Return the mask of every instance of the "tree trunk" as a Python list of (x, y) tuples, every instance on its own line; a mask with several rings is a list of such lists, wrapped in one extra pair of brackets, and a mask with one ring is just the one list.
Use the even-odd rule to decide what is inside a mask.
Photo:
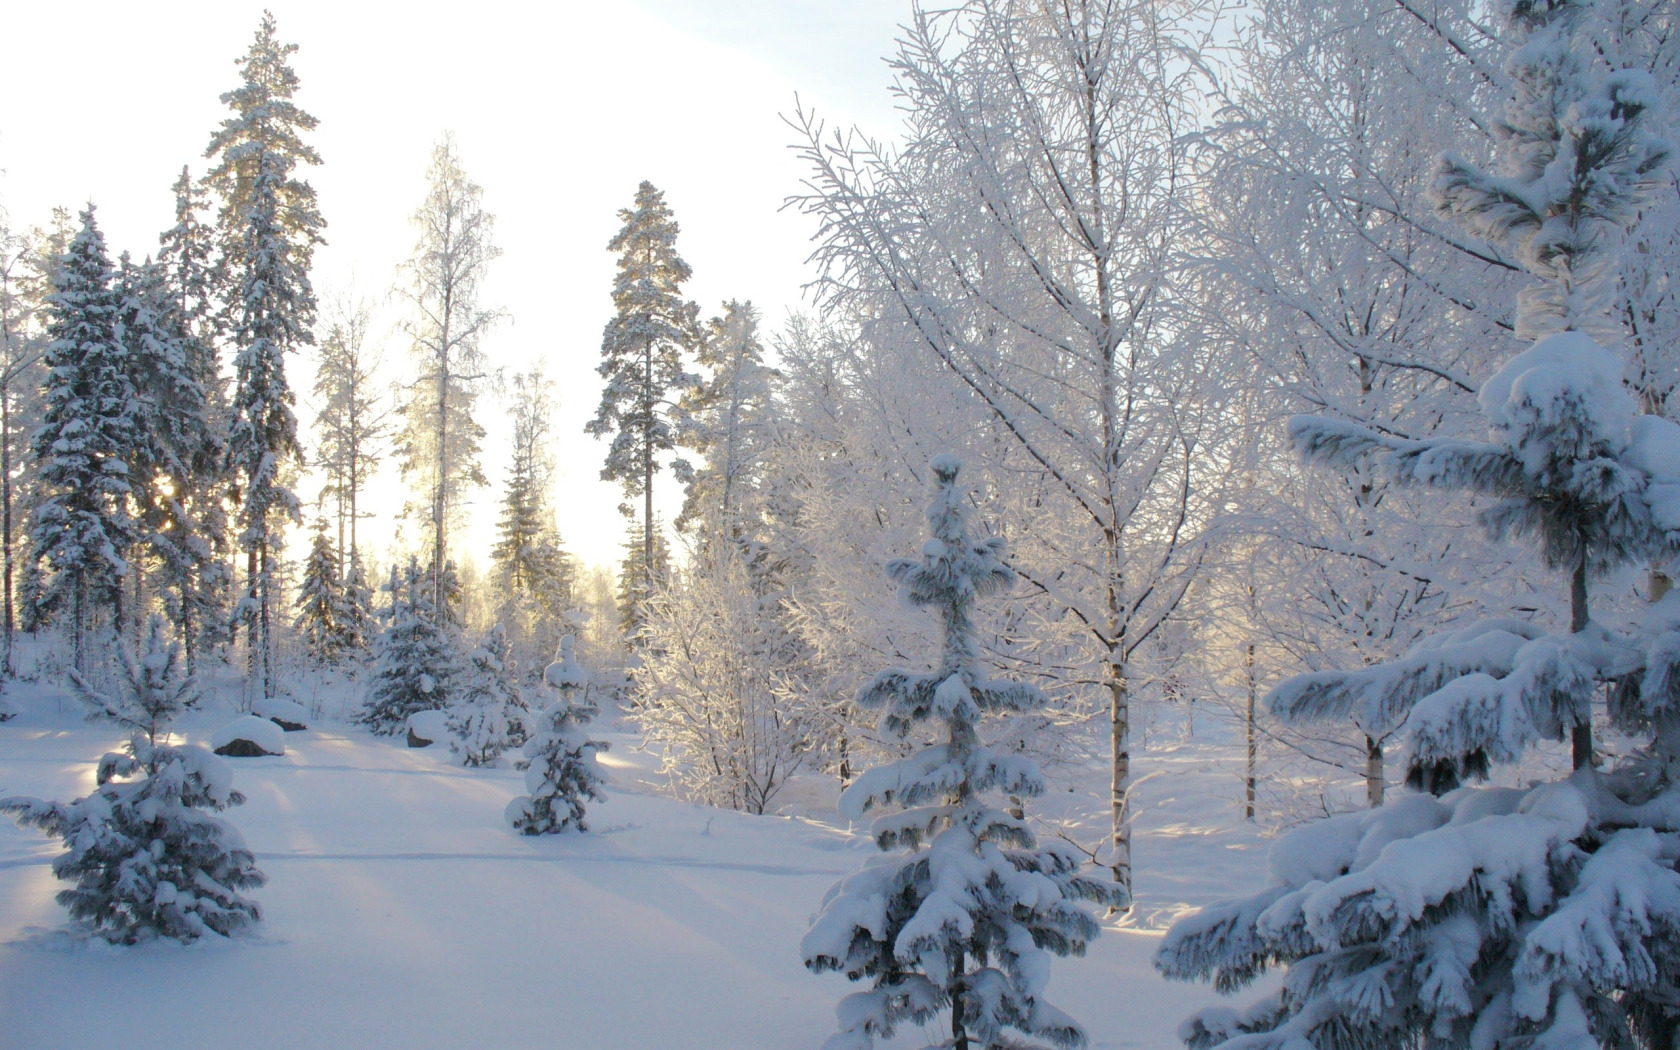
[(1366, 742), (1366, 763), (1365, 772), (1367, 791), (1367, 801), (1369, 808), (1378, 808), (1383, 806), (1385, 791), (1384, 753), (1382, 743), (1367, 735)]
[(1124, 903), (1113, 907), (1110, 914), (1130, 908), (1132, 887), (1131, 832), (1129, 820), (1130, 759), (1129, 750), (1129, 691), (1125, 667), (1116, 643), (1111, 650), (1107, 668), (1111, 698), (1111, 732), (1112, 766), (1111, 774), (1112, 850), (1111, 869), (1114, 881), (1122, 891)]
[(266, 699), (273, 696), (272, 642), (270, 628), (270, 581), (271, 577), (270, 546), (265, 537), (261, 545), (261, 573), (258, 584), (260, 590), (259, 613), (262, 646), (261, 657), (262, 685), (262, 696)]
[(1257, 777), (1257, 735), (1256, 712), (1257, 688), (1254, 668), (1255, 646), (1252, 642), (1246, 646), (1245, 665), (1247, 683), (1246, 734), (1245, 818), (1253, 821), (1256, 811)]
[(15, 627), (14, 598), (14, 559), (10, 441), (10, 376), (0, 377), (0, 521), (0, 532), (3, 536), (4, 614), (4, 645), (0, 657), (0, 671), (9, 677), (14, 673), (13, 654)]
[[(1590, 612), (1588, 602), (1587, 565), (1587, 545), (1582, 541), (1582, 550), (1573, 573), (1571, 589), (1571, 633), (1578, 633), (1585, 631), (1590, 621)], [(1588, 721), (1573, 727), (1571, 735), (1573, 768), (1578, 770), (1592, 765), (1593, 745), (1593, 734), (1590, 719), (1590, 699)]]
[[(443, 608), (444, 598), (442, 590), (445, 540), (444, 523), (448, 461), (447, 446), (447, 349), (440, 358), (440, 372), (438, 384), (438, 472), (433, 512), (434, 522), (433, 594), (435, 608), (440, 614)], [(447, 319), (444, 330), (447, 338)]]
[(653, 542), (653, 453), (652, 444), (654, 428), (653, 423), (654, 408), (652, 391), (653, 381), (652, 370), (653, 345), (650, 339), (644, 348), (644, 417), (643, 421), (644, 540), (644, 566), (645, 588), (644, 602), (650, 599), (654, 590)]

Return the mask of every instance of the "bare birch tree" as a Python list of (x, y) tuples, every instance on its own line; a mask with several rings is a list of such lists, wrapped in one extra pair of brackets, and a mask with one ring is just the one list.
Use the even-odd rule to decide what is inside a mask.
[(473, 408), (487, 364), (480, 341), (503, 314), (498, 310), (479, 307), (479, 293), (490, 262), (501, 254), (492, 241), (494, 217), (482, 208), (482, 189), (465, 174), (453, 136), (445, 135), (433, 149), (427, 197), (412, 219), (420, 234), (414, 254), (404, 268), (409, 282), (400, 290), (414, 309), (407, 326), (416, 371), (404, 409), (405, 423), (399, 450), (404, 473), (410, 476), (425, 502), (421, 505), (431, 524), (431, 563), (429, 571), (434, 601), (442, 608), (446, 586), (448, 524), (467, 488), (486, 484), (478, 459), (483, 430), (473, 419)]
[(1025, 577), (1081, 630), (1106, 695), (1112, 760), (1110, 867), (1123, 889), (1130, 889), (1130, 726), (1135, 658), (1178, 609), (1202, 561), (1206, 528), (1219, 498), (1214, 476), (1229, 468), (1217, 448), (1223, 366), (1202, 358), (1174, 308), (1174, 233), (1191, 188), (1183, 135), (1193, 129), (1197, 69), (1182, 56), (1200, 51), (1216, 2), (975, 0), (947, 13), (914, 12), (893, 67), (908, 122), (906, 146), (893, 154), (854, 135), (828, 137), (815, 117), (799, 114), (810, 191), (795, 201), (821, 222), (820, 260), (829, 301), (903, 322), (987, 407), (1016, 455), (1009, 468), (1018, 484), (1036, 489), (1051, 528), (1016, 541), (1017, 563), (1061, 566)]

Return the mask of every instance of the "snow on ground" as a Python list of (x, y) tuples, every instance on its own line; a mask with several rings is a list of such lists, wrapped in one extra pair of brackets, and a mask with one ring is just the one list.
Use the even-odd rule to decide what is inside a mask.
[[(257, 934), (228, 943), (114, 949), (68, 936), (48, 865), (59, 846), (35, 831), (0, 824), (0, 1048), (26, 1050), (104, 1045), (378, 1048), (577, 1047), (814, 1050), (832, 1031), (834, 1002), (855, 987), (838, 975), (812, 976), (800, 966), (797, 944), (827, 887), (871, 852), (866, 837), (807, 816), (756, 817), (687, 804), (659, 794), (656, 760), (619, 732), (605, 761), (616, 778), (610, 801), (591, 809), (588, 835), (523, 838), (501, 824), (502, 809), (521, 786), (512, 769), (462, 770), (449, 765), (443, 748), (412, 749), (355, 729), (332, 725), (286, 735), (286, 755), (231, 760), (248, 803), (225, 814), (246, 837), (271, 882), (255, 894), (265, 913)], [(1156, 744), (1136, 764), (1154, 776), (1139, 788), (1138, 907), (1128, 929), (1109, 929), (1084, 959), (1057, 960), (1049, 997), (1087, 1025), (1094, 1047), (1172, 1048), (1181, 1018), (1215, 998), (1206, 988), (1165, 983), (1149, 967), (1161, 925), (1188, 905), (1250, 886), (1265, 875), (1259, 837), (1234, 819), (1229, 750), (1180, 742)], [(94, 761), (121, 741), (108, 728), (81, 724), (74, 702), (18, 685), (24, 716), (0, 726), (0, 792), (69, 799), (91, 789)], [(179, 729), (199, 743), (229, 716), (225, 708), (188, 716)], [(1091, 809), (1090, 791), (1046, 801), (1045, 809)], [(922, 1046), (941, 1035), (904, 1032), (894, 1047)]]

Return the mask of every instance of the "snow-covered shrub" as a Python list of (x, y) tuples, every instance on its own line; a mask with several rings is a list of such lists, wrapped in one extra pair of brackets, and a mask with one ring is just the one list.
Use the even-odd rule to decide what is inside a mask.
[(389, 585), (391, 604), (385, 613), (385, 623), (375, 642), (377, 663), (361, 721), (380, 735), (394, 735), (406, 728), (408, 717), (418, 711), (446, 709), (457, 686), (458, 666), (453, 625), (436, 609), (418, 563), (412, 559), (400, 584), (394, 567)]
[(840, 970), (853, 980), (873, 979), (873, 990), (851, 994), (837, 1008), (840, 1029), (824, 1050), (866, 1050), (905, 1020), (924, 1024), (949, 1007), (954, 1046), (1025, 1046), (1010, 1031), (1065, 1047), (1084, 1046), (1087, 1037), (1075, 1021), (1042, 999), (1051, 955), (1081, 954), (1099, 928), (1080, 901), (1121, 903), (1117, 886), (1079, 874), (1082, 856), (1053, 844), (1040, 847), (1024, 821), (989, 802), (988, 794), (1034, 798), (1046, 789), (1036, 762), (980, 744), (978, 728), (984, 714), (1028, 711), (1045, 705), (1045, 695), (1031, 684), (990, 680), (978, 660), (971, 609), (977, 600), (1014, 584), (1002, 538), (970, 539), (957, 458), (939, 455), (930, 464), (939, 485), (927, 515), (933, 532), (919, 560), (896, 560), (887, 567), (906, 603), (935, 611), (941, 619), (942, 648), (932, 673), (883, 670), (858, 696), (860, 707), (882, 709), (881, 728), (903, 740), (935, 731), (943, 738), (902, 760), (867, 771), (841, 797), (842, 814), (854, 820), (876, 808), (895, 810), (877, 818), (871, 829), (882, 854), (834, 886), (800, 948), (812, 971)]
[[(1643, 627), (1629, 636), (1592, 620), (1588, 586), (1594, 575), (1680, 552), (1680, 516), (1670, 502), (1680, 480), (1680, 426), (1656, 417), (1637, 418), (1619, 360), (1588, 334), (1614, 329), (1605, 311), (1606, 252), (1634, 216), (1668, 150), (1651, 133), (1644, 74), (1595, 68), (1593, 43), (1575, 34), (1585, 4), (1522, 2), (1499, 5), (1516, 48), (1506, 66), (1518, 96), (1506, 115), (1507, 174), (1492, 176), (1448, 155), (1437, 165), (1440, 204), (1540, 278), (1520, 299), (1517, 330), (1538, 340), (1482, 385), (1479, 400), (1489, 428), (1487, 440), (1405, 440), (1332, 419), (1295, 419), (1290, 435), (1309, 456), (1333, 463), (1365, 462), (1401, 482), (1492, 497), (1480, 519), (1494, 537), (1532, 540), (1548, 566), (1569, 573), (1571, 621), (1566, 631), (1499, 619), (1426, 640), (1399, 662), (1362, 670), (1315, 674), (1282, 684), (1272, 702), (1285, 718), (1344, 718), (1400, 724), (1410, 784), (1440, 795), (1411, 794), (1374, 811), (1337, 817), (1279, 839), (1271, 854), (1271, 886), (1255, 896), (1218, 905), (1178, 922), (1162, 944), (1156, 965), (1171, 978), (1211, 979), (1222, 992), (1238, 989), (1275, 965), (1288, 968), (1278, 990), (1245, 1011), (1204, 1010), (1180, 1029), (1190, 1047), (1262, 1050), (1459, 1046), (1487, 1050), (1669, 1050), (1680, 1036), (1680, 696), (1680, 600), (1651, 605)], [(1550, 740), (1571, 742), (1575, 769), (1569, 778), (1520, 789), (1460, 786)], [(1607, 766), (1593, 747), (1594, 704), (1609, 685), (1615, 690), (1606, 715), (1645, 745)]]
[(455, 760), (466, 766), (493, 765), (504, 751), (523, 743), (528, 735), (525, 723), (529, 713), (521, 691), (511, 645), (503, 627), (499, 624), (492, 627), (481, 646), (470, 654), (458, 698), (451, 707), (449, 715), (450, 749)]
[(799, 677), (802, 646), (786, 626), (781, 589), (768, 579), (760, 580), (736, 545), (720, 542), (696, 554), (687, 568), (645, 604), (643, 664), (636, 673), (640, 699), (632, 717), (650, 740), (664, 749), (664, 770), (689, 797), (708, 803), (761, 814), (814, 749), (825, 715)]
[(68, 850), (53, 863), (54, 875), (76, 885), (57, 894), (73, 918), (112, 943), (134, 943), (161, 937), (188, 942), (206, 933), (228, 935), (259, 920), (259, 908), (240, 893), (266, 881), (235, 828), (208, 813), (243, 803), (244, 797), (232, 788), (232, 770), (204, 747), (162, 745), (170, 720), (193, 702), (193, 680), (176, 678), (180, 647), (165, 641), (160, 617), (151, 621), (146, 651), (138, 661), (123, 654), (128, 692), (114, 697), (93, 692), (76, 677), (91, 717), (119, 724), (133, 733), (124, 753), (107, 753), (98, 763), (96, 792), (68, 804), (18, 796), (0, 800), (0, 810), (63, 840)]
[(597, 753), (608, 748), (607, 743), (590, 740), (585, 728), (599, 711), (587, 698), (588, 676), (573, 656), (574, 636), (564, 635), (555, 661), (544, 670), (544, 682), (558, 692), (558, 699), (537, 716), (535, 733), (524, 745), (523, 753), (530, 762), (524, 779), (529, 794), (515, 797), (506, 808), (505, 817), (514, 828), (528, 835), (587, 830), (584, 800), (605, 802), (604, 779), (596, 760)]

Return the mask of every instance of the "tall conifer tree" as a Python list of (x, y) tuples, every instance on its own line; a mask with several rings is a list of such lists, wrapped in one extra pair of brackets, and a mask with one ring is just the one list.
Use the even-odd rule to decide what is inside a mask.
[(200, 219), (208, 206), (206, 190), (184, 168), (173, 188), (176, 198), (176, 224), (160, 236), (157, 312), (162, 315), (179, 346), (181, 362), (171, 370), (177, 392), (172, 401), (180, 418), (172, 426), (177, 438), (167, 500), (171, 527), (164, 535), (170, 549), (160, 552), (168, 573), (165, 601), (171, 618), (180, 628), (189, 675), (195, 671), (202, 648), (226, 641), (225, 602), (233, 580), (225, 496), (227, 392), (217, 344), (223, 333), (217, 302), (215, 230)]
[[(619, 211), (623, 226), (607, 247), (620, 255), (612, 295), (616, 313), (605, 329), (598, 373), (607, 381), (596, 416), (586, 427), (587, 432), (598, 438), (610, 435), (612, 440), (601, 475), (604, 480), (620, 482), (628, 499), (643, 498), (642, 528), (644, 588), (651, 588), (655, 562), (654, 477), (660, 468), (659, 456), (675, 448), (673, 430), (666, 417), (673, 392), (693, 382), (684, 371), (683, 353), (698, 344), (697, 305), (681, 298), (681, 286), (692, 275), (689, 267), (677, 253), (675, 243), (680, 229), (659, 190), (644, 180), (637, 189), (634, 208)], [(628, 501), (619, 508), (627, 517), (634, 514)]]
[(239, 544), (246, 553), (244, 592), (239, 616), (248, 626), (250, 645), (249, 667), (265, 697), (274, 695), (272, 627), (273, 594), (284, 523), (298, 521), (299, 503), (289, 484), (288, 472), (302, 461), (292, 395), (285, 376), (284, 355), (313, 341), (309, 328), (316, 305), (306, 272), (300, 268), (278, 222), (279, 159), (271, 158), (257, 179), (246, 236), (246, 267), (241, 284), (241, 316), (237, 331), (236, 384), (227, 456), (239, 498)]
[(105, 244), (90, 205), (62, 261), (49, 302), (49, 343), (45, 363), (48, 370), (45, 418), (32, 443), (44, 492), (37, 506), (31, 538), (36, 557), (45, 560), (52, 572), (38, 601), (40, 610), (68, 620), (76, 668), (88, 669), (86, 634), (99, 609), (112, 609), (115, 627), (122, 626), (122, 584), (128, 572), (128, 556), (135, 539), (135, 525), (127, 506), (130, 489), (128, 455), (134, 439), (135, 396), (119, 325), (121, 306)]
[(273, 695), (272, 607), (282, 523), (297, 519), (298, 503), (289, 486), (288, 472), (301, 461), (292, 393), (285, 377), (284, 356), (311, 342), (316, 301), (308, 277), (309, 262), (325, 225), (318, 212), (314, 189), (296, 173), (300, 164), (319, 164), (320, 158), (301, 136), (318, 122), (292, 101), (299, 81), (287, 62), (297, 45), (279, 43), (273, 14), (265, 13), (249, 51), (240, 62), (243, 84), (221, 97), (233, 112), (212, 138), (205, 155), (216, 162), (206, 179), (222, 198), (220, 271), (226, 283), (228, 322), (236, 349), (236, 385), (232, 400), (225, 461), (238, 507), (239, 546), (245, 553), (243, 596), (235, 619), (248, 627), (250, 672), (265, 696)]

